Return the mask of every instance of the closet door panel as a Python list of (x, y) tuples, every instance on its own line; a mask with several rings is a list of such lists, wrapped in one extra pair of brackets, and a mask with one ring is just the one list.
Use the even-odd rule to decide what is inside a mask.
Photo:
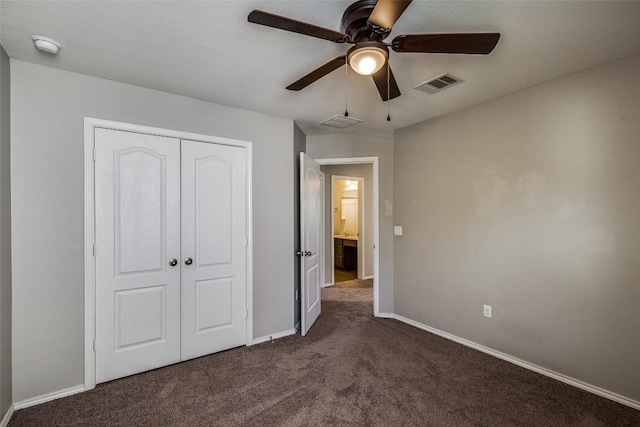
[(170, 258), (180, 259), (180, 141), (176, 139), (98, 128), (95, 132), (96, 291), (96, 381), (102, 382), (174, 363), (180, 360), (180, 267), (169, 265)]
[(246, 149), (237, 147), (182, 140), (182, 252), (183, 256), (182, 273), (182, 356), (184, 360), (246, 344)]

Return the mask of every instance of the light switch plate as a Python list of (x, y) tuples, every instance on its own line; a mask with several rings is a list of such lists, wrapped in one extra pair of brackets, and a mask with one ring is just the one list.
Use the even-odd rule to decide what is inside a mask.
[(403, 235), (403, 233), (402, 226), (394, 226), (394, 234), (395, 236), (399, 236)]

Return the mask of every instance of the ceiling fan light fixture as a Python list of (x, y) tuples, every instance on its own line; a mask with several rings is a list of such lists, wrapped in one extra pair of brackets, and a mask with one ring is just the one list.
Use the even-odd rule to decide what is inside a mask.
[(388, 51), (376, 43), (372, 45), (362, 45), (365, 43), (360, 43), (351, 49), (348, 54), (348, 62), (352, 69), (359, 74), (364, 75), (373, 75), (384, 66), (388, 59)]

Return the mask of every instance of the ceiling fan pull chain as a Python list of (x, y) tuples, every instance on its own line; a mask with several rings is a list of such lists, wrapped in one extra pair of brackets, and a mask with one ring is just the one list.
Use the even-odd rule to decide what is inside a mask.
[(390, 66), (388, 60), (387, 61), (387, 102), (388, 112), (387, 121), (391, 121), (390, 114)]
[(348, 60), (345, 56), (345, 111), (344, 116), (348, 118), (348, 69), (349, 67)]

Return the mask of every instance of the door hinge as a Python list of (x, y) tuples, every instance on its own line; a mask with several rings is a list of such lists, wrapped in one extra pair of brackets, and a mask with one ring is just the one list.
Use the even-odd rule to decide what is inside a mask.
[(92, 247), (92, 251), (94, 258), (96, 255), (96, 245), (97, 244), (93, 243)]
[(96, 352), (96, 341), (97, 340), (93, 339), (93, 344), (92, 342), (93, 346), (93, 351)]
[(93, 162), (97, 161), (96, 160), (96, 150), (94, 146), (93, 151)]
[(245, 310), (245, 319), (248, 319), (248, 310), (249, 309)]

